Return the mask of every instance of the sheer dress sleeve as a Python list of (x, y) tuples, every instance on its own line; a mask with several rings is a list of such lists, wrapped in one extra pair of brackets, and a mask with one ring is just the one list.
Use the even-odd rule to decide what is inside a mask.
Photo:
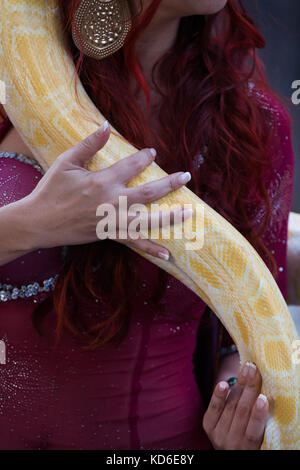
[[(262, 237), (265, 245), (273, 256), (277, 265), (277, 269), (274, 277), (281, 292), (286, 300), (287, 294), (287, 247), (288, 225), (289, 214), (291, 210), (293, 191), (294, 167), (294, 157), (292, 141), (292, 135), (290, 118), (287, 112), (280, 102), (264, 93), (256, 91), (256, 95), (262, 107), (267, 110), (270, 117), (268, 125), (273, 127), (272, 132), (272, 137), (269, 143), (268, 148), (271, 164), (270, 172), (265, 176), (265, 186), (269, 194), (271, 205), (271, 216), (267, 229)], [(265, 208), (257, 205), (251, 208), (251, 217), (255, 228), (259, 230), (265, 219)], [(220, 330), (220, 345), (224, 351), (231, 346), (233, 342), (226, 330), (222, 327)]]
[[(273, 121), (268, 124), (274, 126), (274, 131), (272, 139), (269, 146), (269, 150), (272, 164), (272, 170), (271, 177), (266, 178), (266, 185), (270, 197), (271, 205), (271, 218), (267, 229), (263, 236), (263, 240), (275, 259), (277, 266), (277, 273), (275, 276), (276, 281), (285, 299), (287, 295), (287, 251), (288, 221), (292, 203), (293, 192), (294, 166), (295, 160), (293, 150), (291, 125), (289, 115), (283, 106), (277, 101), (268, 97), (263, 96), (263, 105), (271, 110), (271, 114)], [(254, 214), (254, 223), (259, 227), (265, 216), (264, 209), (258, 207)]]

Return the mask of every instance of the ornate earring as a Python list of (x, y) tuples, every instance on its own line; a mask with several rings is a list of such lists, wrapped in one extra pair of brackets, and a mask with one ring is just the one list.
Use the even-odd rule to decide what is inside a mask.
[(128, 2), (127, 0), (82, 0), (76, 12), (75, 19), (72, 29), (72, 36), (76, 47), (88, 56), (97, 59), (102, 59), (113, 54), (123, 46), (127, 35), (131, 27), (131, 14)]

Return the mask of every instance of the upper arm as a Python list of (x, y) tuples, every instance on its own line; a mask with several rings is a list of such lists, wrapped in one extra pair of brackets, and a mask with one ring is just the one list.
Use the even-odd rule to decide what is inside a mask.
[[(287, 298), (287, 255), (288, 221), (292, 202), (294, 174), (294, 164), (295, 160), (293, 150), (291, 121), (289, 115), (283, 106), (276, 99), (265, 96), (263, 105), (267, 106), (270, 113), (270, 120), (268, 124), (272, 126), (272, 134), (267, 148), (270, 164), (270, 171), (266, 177), (264, 183), (269, 195), (271, 215), (267, 229), (262, 237), (264, 243), (275, 260), (277, 267), (277, 272), (275, 276), (275, 280), (285, 299)], [(260, 224), (264, 222), (266, 208), (256, 205), (254, 213), (252, 213), (253, 222), (258, 229)], [(227, 347), (233, 342), (226, 330), (223, 327), (221, 345)]]
[[(275, 274), (276, 281), (285, 299), (287, 295), (287, 253), (288, 221), (292, 203), (294, 174), (294, 164), (295, 160), (294, 156), (292, 140), (292, 130), (291, 121), (288, 113), (280, 102), (273, 98), (266, 95), (264, 97), (264, 104), (270, 116), (268, 124), (272, 129), (272, 133), (267, 148), (270, 164), (270, 170), (265, 177), (264, 184), (269, 196), (270, 204), (270, 217), (268, 226), (262, 238), (265, 245), (275, 260), (277, 267), (277, 271)], [(265, 214), (265, 208), (257, 207), (254, 217), (254, 223), (258, 226), (264, 220)]]
[(293, 150), (291, 124), (288, 115), (282, 106), (278, 104), (277, 111), (277, 126), (269, 148), (273, 161), (273, 177), (267, 183), (271, 204), (271, 219), (267, 230), (264, 236), (264, 240), (266, 244), (271, 251), (277, 263), (277, 274), (276, 281), (284, 297), (287, 298), (287, 251), (288, 229), (288, 222), (292, 204), (294, 176), (294, 169), (295, 159)]

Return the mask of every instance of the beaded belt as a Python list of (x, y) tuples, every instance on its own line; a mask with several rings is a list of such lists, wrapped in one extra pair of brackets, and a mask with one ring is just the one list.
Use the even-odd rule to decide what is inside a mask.
[(20, 153), (6, 152), (0, 152), (0, 158), (7, 158), (14, 159), (16, 160), (30, 165), (42, 174), (46, 173), (45, 172), (41, 166), (34, 160)]
[[(7, 302), (7, 301), (33, 297), (39, 294), (48, 292), (54, 289), (58, 275), (45, 280), (40, 283), (36, 282), (25, 285), (23, 285), (19, 288), (14, 286), (10, 284), (0, 284), (0, 302)], [(4, 152), (0, 152), (0, 158), (7, 158), (14, 159), (19, 161), (30, 165), (42, 174), (45, 173), (41, 166), (34, 160), (22, 154), (18, 153)], [(63, 247), (64, 250), (68, 247)]]
[(10, 300), (16, 300), (20, 298), (27, 298), (38, 295), (38, 294), (48, 292), (54, 289), (56, 281), (58, 275), (50, 278), (46, 280), (41, 283), (36, 282), (27, 285), (23, 285), (19, 288), (13, 286), (9, 284), (0, 284), (0, 302), (6, 302)]

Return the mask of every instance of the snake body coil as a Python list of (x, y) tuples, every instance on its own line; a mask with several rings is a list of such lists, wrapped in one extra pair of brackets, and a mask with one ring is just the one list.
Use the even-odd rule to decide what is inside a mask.
[[(199, 295), (216, 313), (235, 341), (239, 351), (242, 363), (249, 361), (256, 363), (263, 377), (263, 391), (271, 402), (272, 416), (267, 425), (263, 449), (300, 449), (299, 389), (300, 373), (293, 360), (293, 342), (298, 339), (297, 333), (286, 304), (271, 274), (254, 249), (230, 224), (187, 189), (183, 188), (164, 198), (161, 202), (170, 205), (190, 204), (203, 210), (204, 216), (204, 244), (202, 248), (191, 250), (185, 248), (192, 230), (196, 230), (197, 217), (187, 226), (186, 239), (159, 240), (161, 244), (168, 248), (172, 256), (170, 262), (160, 261), (147, 255), (142, 255), (170, 273)], [(6, 111), (13, 124), (40, 164), (47, 169), (60, 154), (96, 130), (96, 123), (101, 124), (104, 120), (79, 83), (78, 98), (94, 121), (82, 118), (82, 110), (75, 99), (74, 88), (74, 63), (65, 48), (56, 0), (7, 0), (1, 4), (0, 29), (0, 79), (5, 83), (7, 91)], [(114, 130), (105, 148), (94, 157), (89, 168), (93, 170), (104, 168), (133, 153), (135, 149)], [(154, 163), (130, 184), (134, 186), (163, 177), (165, 173)]]

